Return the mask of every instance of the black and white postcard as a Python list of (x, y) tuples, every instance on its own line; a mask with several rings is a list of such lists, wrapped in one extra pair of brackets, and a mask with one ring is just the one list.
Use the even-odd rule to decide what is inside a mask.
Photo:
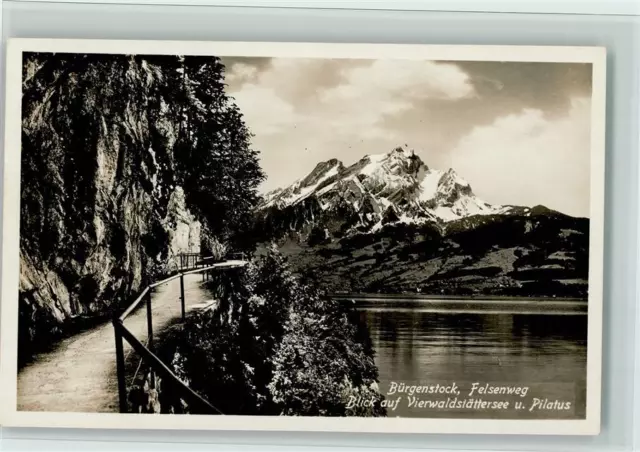
[(1, 414), (2, 425), (105, 428), (234, 429), (377, 432), (592, 434), (599, 433), (604, 201), (605, 49), (590, 47), (454, 46), (54, 40), (18, 40), (8, 42), (3, 210)]

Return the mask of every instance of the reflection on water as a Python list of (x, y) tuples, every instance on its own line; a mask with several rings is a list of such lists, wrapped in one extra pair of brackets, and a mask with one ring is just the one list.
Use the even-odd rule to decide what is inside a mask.
[[(455, 381), (462, 387), (470, 387), (472, 382), (529, 385), (531, 388), (527, 403), (534, 397), (550, 400), (572, 400), (571, 411), (543, 410), (500, 411), (429, 410), (406, 407), (406, 403), (399, 403), (397, 409), (389, 412), (389, 416), (415, 417), (449, 417), (506, 418), (585, 418), (587, 315), (567, 315), (507, 313), (434, 312), (420, 307), (419, 302), (408, 308), (393, 309), (391, 303), (363, 302), (357, 305), (369, 329), (380, 374), (380, 390), (386, 395), (391, 382), (410, 384), (449, 383)], [(469, 391), (462, 391), (461, 396), (467, 397)]]

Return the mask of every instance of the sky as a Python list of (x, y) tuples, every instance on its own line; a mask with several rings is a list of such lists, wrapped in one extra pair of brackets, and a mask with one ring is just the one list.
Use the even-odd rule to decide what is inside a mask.
[(476, 62), (386, 60), (242, 58), (222, 58), (226, 68), (227, 93), (236, 100), (253, 135), (252, 146), (260, 152), (261, 164), (268, 178), (261, 187), (262, 192), (286, 186), (308, 174), (318, 162), (336, 158), (348, 166), (366, 155), (386, 153), (399, 146), (409, 146), (431, 168), (445, 170), (452, 168), (470, 184), (475, 194), (487, 203), (531, 206), (541, 204), (574, 216), (589, 216), (589, 187), (591, 65), (566, 63)]

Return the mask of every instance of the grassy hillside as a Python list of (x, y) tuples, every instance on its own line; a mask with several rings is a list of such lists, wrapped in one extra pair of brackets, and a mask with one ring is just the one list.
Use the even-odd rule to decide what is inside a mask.
[(418, 226), (399, 223), (388, 224), (375, 234), (358, 234), (338, 239), (327, 237), (323, 240), (308, 242), (298, 240), (299, 235), (293, 234), (280, 241), (281, 251), (287, 255), (297, 271), (320, 284), (325, 290), (334, 291), (397, 293), (410, 292), (461, 295), (477, 294), (540, 297), (587, 297), (589, 225), (588, 219), (575, 218), (546, 210), (539, 210), (530, 215), (498, 215), (466, 218), (457, 223), (449, 223), (445, 229), (430, 225)]

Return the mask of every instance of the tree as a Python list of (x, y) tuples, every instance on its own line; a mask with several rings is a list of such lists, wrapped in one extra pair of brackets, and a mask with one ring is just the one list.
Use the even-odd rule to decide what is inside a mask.
[(238, 249), (251, 249), (251, 243), (246, 239), (251, 227), (253, 211), (259, 200), (257, 188), (264, 177), (258, 161), (258, 153), (251, 146), (251, 135), (241, 112), (224, 90), (224, 67), (218, 58), (195, 56), (188, 56), (183, 59), (183, 65), (180, 69), (182, 76), (182, 87), (187, 100), (181, 112), (182, 118), (177, 146), (178, 152), (179, 172), (183, 182), (188, 204), (195, 209), (211, 234), (223, 241), (228, 241)]
[[(286, 332), (274, 357), (273, 378), (268, 387), (280, 414), (288, 415), (335, 416), (382, 416), (387, 414), (381, 404), (383, 397), (377, 390), (377, 370), (369, 344), (361, 341), (360, 331), (349, 315), (338, 306), (330, 302), (328, 307), (320, 307), (321, 303), (316, 302), (313, 309), (299, 309), (290, 316), (286, 325)], [(367, 407), (349, 402), (362, 400), (370, 402)]]
[[(383, 396), (377, 390), (377, 370), (368, 333), (351, 306), (322, 299), (314, 289), (301, 283), (291, 272), (285, 258), (272, 246), (264, 256), (251, 263), (246, 270), (217, 279), (215, 285), (226, 287), (218, 292), (221, 302), (216, 310), (198, 314), (188, 319), (183, 340), (178, 345), (179, 366), (174, 365), (175, 371), (197, 391), (226, 414), (362, 416), (380, 416), (386, 413), (380, 405)], [(372, 407), (349, 407), (351, 397), (362, 397), (375, 402)]]

